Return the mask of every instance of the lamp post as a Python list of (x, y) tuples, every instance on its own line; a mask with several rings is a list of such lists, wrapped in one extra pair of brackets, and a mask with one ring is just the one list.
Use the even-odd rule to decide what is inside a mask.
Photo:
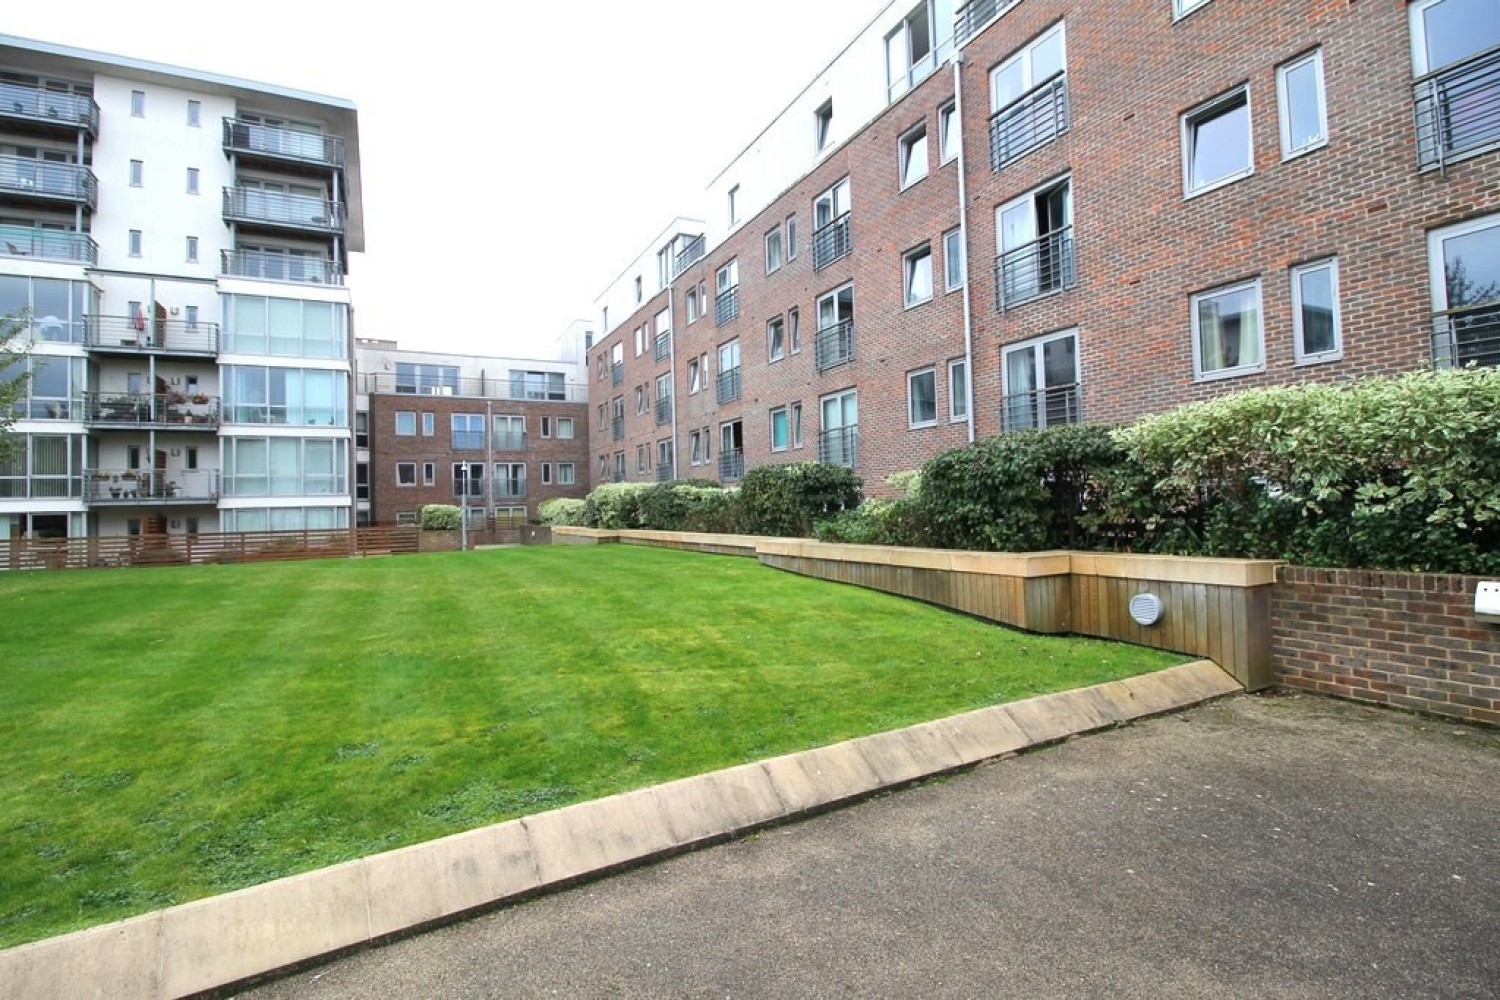
[(469, 475), (469, 462), (461, 462), (460, 467), (460, 487), (461, 491), (460, 504), (461, 521), (460, 526), (461, 540), (461, 551), (467, 551), (468, 534), (467, 529), (467, 502)]

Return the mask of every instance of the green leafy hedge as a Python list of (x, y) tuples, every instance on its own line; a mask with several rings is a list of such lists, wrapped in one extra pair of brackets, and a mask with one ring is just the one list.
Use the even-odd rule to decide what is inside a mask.
[(538, 514), (542, 524), (554, 526), (583, 526), (585, 522), (586, 500), (577, 498), (555, 498), (540, 502), (538, 506)]
[(461, 514), (458, 506), (443, 504), (430, 504), (420, 507), (418, 514), (419, 525), (424, 530), (455, 530), (461, 527)]

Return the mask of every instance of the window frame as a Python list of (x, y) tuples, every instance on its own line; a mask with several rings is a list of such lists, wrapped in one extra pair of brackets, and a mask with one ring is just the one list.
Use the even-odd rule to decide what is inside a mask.
[[(918, 429), (937, 426), (939, 422), (936, 374), (936, 366), (929, 365), (922, 368), (909, 371), (906, 376), (908, 429)], [(929, 400), (932, 414), (930, 418), (919, 419), (915, 409), (916, 399), (913, 389), (915, 380), (926, 378), (930, 384)]]
[(417, 469), (417, 463), (413, 461), (397, 461), (395, 465), (395, 485), (399, 488), (414, 488), (418, 486)]
[(786, 335), (786, 325), (784, 317), (779, 314), (767, 320), (767, 355), (768, 363), (776, 363), (785, 359), (788, 354), (788, 347)]
[[(573, 440), (575, 435), (574, 418), (570, 417), (561, 416), (557, 417), (554, 429), (554, 439), (561, 440)], [(565, 423), (567, 434), (563, 433)]]
[[(394, 435), (400, 437), (417, 437), (417, 416), (416, 411), (394, 411)], [(409, 430), (402, 431), (403, 417), (409, 418)]]
[[(898, 140), (898, 186), (901, 191), (907, 190), (926, 178), (930, 171), (930, 154), (927, 124), (925, 120), (904, 132)], [(920, 162), (918, 163), (916, 146), (920, 143)]]
[(128, 230), (128, 256), (135, 258), (139, 258), (143, 257), (143, 230)]
[[(783, 232), (779, 224), (764, 235), (765, 271), (767, 275), (774, 273), (783, 267), (786, 262)], [(772, 262), (773, 254), (773, 242), (775, 249), (775, 263)]]
[[(1293, 266), (1290, 270), (1291, 298), (1292, 306), (1295, 362), (1299, 365), (1308, 365), (1341, 360), (1343, 356), (1343, 347), (1338, 257), (1332, 256)], [(1303, 293), (1301, 279), (1304, 275), (1324, 269), (1328, 269), (1332, 307), (1333, 346), (1326, 351), (1306, 352), (1304, 344), (1304, 317), (1302, 305)]]
[(196, 99), (187, 99), (186, 104), (186, 124), (190, 127), (201, 127), (201, 101)]
[(144, 160), (132, 159), (129, 162), (129, 186), (133, 188), (142, 188), (144, 185)]
[[(949, 101), (939, 108), (939, 143), (938, 150), (940, 166), (958, 160), (961, 145), (962, 126), (957, 116), (956, 101)], [(950, 136), (953, 140), (953, 149), (949, 152)]]
[(423, 411), (421, 414), (421, 425), (420, 434), (424, 437), (435, 437), (435, 411)]
[(131, 117), (138, 118), (145, 118), (146, 93), (141, 90), (132, 90), (131, 93), (130, 103)]
[[(903, 306), (909, 309), (933, 301), (936, 291), (933, 271), (932, 248), (929, 242), (902, 253)], [(917, 298), (913, 295), (913, 281), (915, 265), (924, 258), (926, 262), (928, 291), (925, 297)]]
[(786, 235), (784, 239), (784, 252), (785, 262), (789, 263), (797, 258), (797, 233), (798, 227), (796, 213), (792, 213), (786, 219), (784, 225)]
[[(966, 285), (966, 248), (961, 225), (946, 231), (942, 236), (944, 251), (944, 294), (960, 290)], [(956, 238), (959, 253), (953, 254), (951, 243)], [(956, 258), (957, 264), (957, 282), (954, 281), (954, 262)]]
[[(949, 423), (966, 422), (969, 414), (969, 401), (968, 366), (967, 357), (948, 360), (947, 367), (949, 390)], [(962, 392), (961, 399), (957, 390), (961, 388)]]
[(1179, 21), (1208, 4), (1211, 0), (1172, 0), (1173, 10), (1173, 23)]
[(814, 109), (814, 155), (818, 157), (833, 147), (833, 101), (831, 97)]
[(199, 195), (201, 190), (200, 167), (186, 167), (186, 193), (190, 195)]
[[(1194, 377), (1197, 382), (1213, 381), (1264, 372), (1266, 367), (1264, 300), (1261, 280), (1259, 276), (1214, 287), (1190, 295), (1190, 312)], [(1259, 349), (1259, 361), (1248, 364), (1238, 364), (1233, 367), (1205, 371), (1203, 367), (1200, 317), (1199, 304), (1206, 300), (1246, 290), (1254, 289), (1257, 315), (1257, 333)]]
[[(1180, 119), (1184, 199), (1191, 199), (1255, 175), (1255, 155), (1253, 113), (1249, 84), (1245, 82), (1237, 85), (1182, 113)], [(1242, 105), (1245, 111), (1246, 122), (1244, 135), (1248, 162), (1246, 167), (1199, 186), (1193, 187), (1193, 155), (1197, 148), (1197, 128), (1233, 111)]]
[[(784, 405), (772, 408), (769, 412), (768, 426), (770, 449), (771, 453), (780, 453), (789, 450), (791, 441), (789, 408)], [(781, 425), (782, 438), (781, 445), (777, 445), (777, 431), (778, 417)]]
[[(1319, 47), (1277, 66), (1276, 77), (1281, 153), (1284, 162), (1326, 147), (1329, 143), (1329, 136), (1325, 72), (1323, 54), (1323, 49)], [(1291, 117), (1289, 113), (1290, 97), (1288, 78), (1290, 73), (1310, 63), (1313, 67), (1317, 99), (1317, 115), (1320, 128), (1319, 135), (1313, 140), (1301, 146), (1293, 147), (1293, 139), (1290, 133)]]

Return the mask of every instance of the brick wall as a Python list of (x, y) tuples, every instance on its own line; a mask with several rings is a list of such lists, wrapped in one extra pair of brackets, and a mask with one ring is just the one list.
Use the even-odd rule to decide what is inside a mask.
[(1281, 567), (1272, 600), (1273, 665), (1279, 685), (1492, 724), (1500, 724), (1500, 626), (1482, 624), (1473, 617), (1473, 601), (1477, 578), (1445, 575)]

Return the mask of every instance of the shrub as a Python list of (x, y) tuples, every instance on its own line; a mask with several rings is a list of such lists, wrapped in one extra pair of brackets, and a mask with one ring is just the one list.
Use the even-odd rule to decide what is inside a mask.
[(577, 498), (556, 498), (540, 502), (538, 508), (541, 524), (555, 526), (582, 526), (585, 522), (586, 500)]
[(607, 483), (597, 487), (587, 496), (584, 523), (589, 527), (612, 530), (633, 529), (640, 527), (639, 512), (639, 499), (641, 494), (656, 484), (643, 483)]
[(674, 480), (655, 484), (642, 491), (638, 500), (638, 512), (639, 526), (646, 529), (668, 531), (685, 530), (684, 525), (693, 512), (703, 505), (715, 506), (726, 491), (716, 483), (706, 480)]
[(461, 525), (461, 514), (458, 506), (445, 504), (430, 504), (422, 506), (419, 510), (419, 525), (424, 530), (457, 530)]
[(927, 514), (921, 497), (921, 474), (913, 469), (892, 474), (885, 482), (903, 495), (895, 499), (867, 498), (852, 510), (845, 511), (816, 525), (814, 534), (821, 541), (867, 544), (922, 546), (930, 544), (930, 533), (927, 528)]
[(740, 484), (738, 502), (742, 532), (753, 534), (779, 536), (809, 536), (816, 523), (856, 507), (860, 503), (862, 482), (850, 469), (825, 463), (804, 462), (756, 467), (746, 472)]

